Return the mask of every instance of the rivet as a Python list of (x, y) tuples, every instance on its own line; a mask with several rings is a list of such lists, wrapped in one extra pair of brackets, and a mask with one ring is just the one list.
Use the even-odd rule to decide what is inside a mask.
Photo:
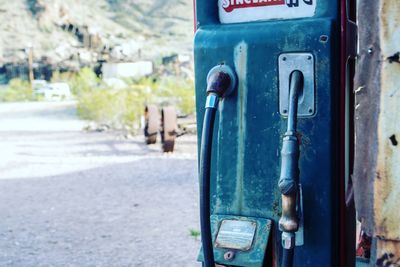
[(325, 43), (328, 41), (329, 37), (326, 35), (321, 35), (320, 38), (320, 42)]

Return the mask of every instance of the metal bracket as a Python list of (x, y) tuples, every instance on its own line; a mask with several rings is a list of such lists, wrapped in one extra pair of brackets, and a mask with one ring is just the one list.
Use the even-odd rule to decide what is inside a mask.
[(303, 246), (304, 244), (304, 223), (303, 204), (303, 193), (302, 186), (303, 185), (299, 184), (298, 203), (298, 208), (297, 212), (299, 219), (299, 228), (297, 232), (295, 234), (295, 246)]
[(290, 84), (289, 86), (290, 76), (293, 71), (298, 70), (302, 72), (304, 77), (304, 85), (303, 92), (299, 94), (298, 107), (298, 117), (309, 117), (315, 115), (315, 95), (314, 62), (314, 56), (310, 53), (285, 53), (280, 55), (278, 60), (279, 74), (279, 111), (282, 116), (288, 116), (289, 100), (289, 92)]

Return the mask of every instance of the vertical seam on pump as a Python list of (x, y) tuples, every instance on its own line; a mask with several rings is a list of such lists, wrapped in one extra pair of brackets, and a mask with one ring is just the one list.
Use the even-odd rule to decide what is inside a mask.
[(247, 95), (247, 80), (246, 82), (247, 74), (247, 45), (243, 40), (235, 47), (234, 54), (234, 62), (238, 77), (238, 100), (237, 104), (238, 106), (237, 111), (238, 133), (237, 163), (236, 170), (236, 197), (236, 206), (239, 212), (241, 212), (243, 207), (243, 195), (244, 167), (245, 151), (246, 129), (246, 117)]

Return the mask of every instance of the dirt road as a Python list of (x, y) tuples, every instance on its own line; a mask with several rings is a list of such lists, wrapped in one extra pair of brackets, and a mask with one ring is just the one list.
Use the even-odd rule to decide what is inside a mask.
[(86, 123), (76, 118), (74, 102), (64, 103), (38, 103), (0, 104), (0, 266), (36, 267), (43, 266), (107, 266), (200, 266), (195, 262), (200, 242), (190, 235), (190, 230), (198, 230), (197, 174), (194, 135), (179, 138), (176, 154), (161, 155), (159, 145), (145, 147), (142, 136), (127, 140), (115, 133), (86, 132), (82, 130)]

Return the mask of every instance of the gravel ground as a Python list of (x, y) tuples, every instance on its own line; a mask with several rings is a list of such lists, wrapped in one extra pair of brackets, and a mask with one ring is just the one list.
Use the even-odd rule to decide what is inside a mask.
[(116, 133), (85, 132), (81, 130), (86, 123), (76, 119), (74, 102), (61, 103), (38, 103), (0, 104), (0, 266), (36, 267), (47, 266), (197, 266), (196, 259), (200, 242), (190, 235), (190, 229), (198, 230), (197, 178), (196, 159), (196, 144), (194, 136), (184, 136), (178, 139), (177, 150), (174, 154), (161, 154), (159, 145), (145, 146), (142, 137), (135, 137), (128, 140)]

